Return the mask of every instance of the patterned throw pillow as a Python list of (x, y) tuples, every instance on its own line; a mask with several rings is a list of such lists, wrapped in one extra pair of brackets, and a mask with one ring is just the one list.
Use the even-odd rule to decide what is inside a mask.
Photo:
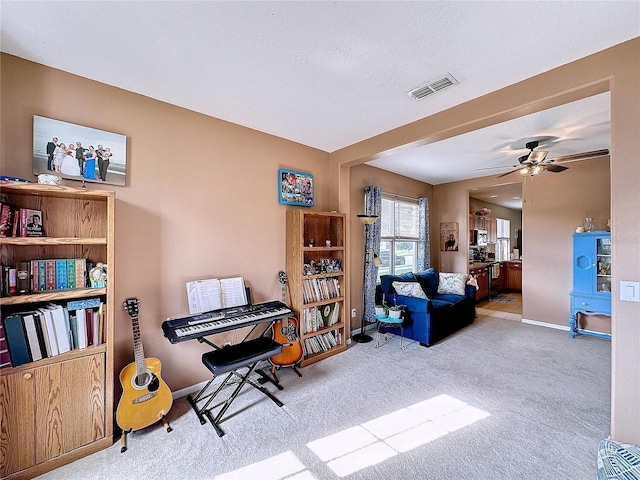
[(455, 273), (439, 273), (439, 281), (437, 293), (440, 294), (446, 294), (465, 295), (465, 286), (468, 276), (467, 274)]
[(395, 281), (391, 283), (397, 294), (405, 296), (420, 298), (429, 300), (427, 296), (418, 282), (401, 282)]

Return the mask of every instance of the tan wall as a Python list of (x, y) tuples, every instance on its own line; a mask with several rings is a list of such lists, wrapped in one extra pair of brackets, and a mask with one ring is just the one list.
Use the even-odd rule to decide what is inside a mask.
[[(572, 234), (585, 216), (594, 217), (596, 229), (605, 230), (607, 222), (611, 215), (609, 158), (571, 163), (570, 169), (560, 174), (549, 174), (539, 178), (526, 178), (524, 190), (523, 221), (523, 249), (524, 253), (523, 270), (523, 318), (566, 326), (568, 322), (569, 306), (569, 294), (572, 288)], [(610, 333), (610, 320), (591, 318), (589, 328)]]
[[(356, 308), (358, 314), (351, 321), (352, 330), (359, 329), (361, 325), (362, 311), (362, 296), (364, 253), (364, 228), (355, 215), (364, 212), (364, 186), (373, 185), (380, 187), (383, 192), (403, 195), (415, 198), (425, 197), (429, 199), (430, 205), (433, 200), (432, 186), (412, 179), (377, 168), (366, 165), (360, 165), (351, 169), (350, 198), (352, 199), (349, 212), (350, 238), (350, 265), (351, 271), (350, 280), (351, 284), (350, 299), (351, 308)], [(431, 253), (433, 257), (433, 243)]]
[[(640, 120), (640, 37), (632, 40), (428, 117), (331, 153), (331, 177), (340, 187), (331, 190), (331, 201), (347, 211), (349, 202), (343, 184), (349, 168), (400, 148), (433, 142), (607, 91), (611, 91), (612, 142), (611, 171), (611, 204), (613, 263), (612, 322), (612, 438), (622, 441), (640, 444), (640, 376), (638, 372), (640, 365), (640, 304), (619, 301), (619, 281), (624, 280), (640, 280), (640, 234), (638, 185), (640, 178), (640, 144), (638, 138)], [(466, 222), (468, 203), (466, 196), (443, 194), (448, 186), (434, 186), (434, 210), (432, 225), (445, 221)], [(442, 270), (463, 271), (467, 258), (446, 252), (447, 256), (441, 255), (438, 264)], [(529, 229), (525, 220), (524, 231)]]
[[(116, 306), (129, 296), (141, 299), (141, 329), (146, 356), (159, 357), (163, 364), (163, 377), (174, 391), (202, 381), (209, 376), (199, 358), (206, 347), (194, 341), (171, 345), (162, 335), (160, 324), (169, 316), (188, 315), (185, 282), (193, 279), (243, 275), (257, 302), (281, 298), (281, 289), (276, 274), (285, 267), (285, 212), (288, 207), (278, 204), (277, 170), (282, 167), (313, 173), (316, 181), (316, 203), (318, 211), (329, 209), (329, 157), (327, 153), (89, 80), (3, 54), (1, 58), (2, 116), (1, 173), (35, 180), (32, 174), (32, 118), (35, 114), (127, 135), (128, 187), (105, 186), (116, 191), (116, 239), (115, 292)], [(123, 309), (115, 311), (116, 335), (116, 372), (134, 358), (131, 323)], [(80, 186), (80, 182), (64, 181), (67, 185)], [(105, 187), (101, 184), (88, 184), (88, 188)], [(227, 340), (241, 339), (228, 333)]]

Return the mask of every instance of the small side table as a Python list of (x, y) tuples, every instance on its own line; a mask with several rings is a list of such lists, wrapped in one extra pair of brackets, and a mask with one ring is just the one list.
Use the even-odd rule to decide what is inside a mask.
[[(402, 350), (406, 348), (403, 341), (404, 338), (403, 333), (403, 318), (391, 318), (387, 316), (380, 316), (376, 315), (375, 317), (377, 321), (376, 342), (376, 348), (379, 348), (381, 346), (379, 341), (380, 333), (380, 326), (395, 327), (399, 327), (401, 331), (400, 342)], [(384, 332), (385, 338), (385, 342), (389, 340), (386, 332)]]

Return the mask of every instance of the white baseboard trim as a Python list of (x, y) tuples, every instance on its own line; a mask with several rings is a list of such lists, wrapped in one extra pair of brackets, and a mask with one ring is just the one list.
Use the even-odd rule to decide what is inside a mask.
[[(370, 324), (369, 324), (364, 327), (365, 332), (369, 330), (376, 330), (376, 324), (374, 323)], [(351, 331), (351, 336), (361, 333), (362, 328), (359, 328)]]
[(544, 327), (557, 329), (565, 331), (569, 331), (569, 326), (567, 325), (562, 325), (544, 322), (537, 321), (535, 320), (531, 320), (523, 318), (521, 321), (523, 323)]
[(182, 389), (172, 392), (172, 396), (174, 400), (187, 396), (187, 395), (196, 393), (200, 391), (206, 384), (208, 380), (207, 380), (198, 384), (186, 387)]

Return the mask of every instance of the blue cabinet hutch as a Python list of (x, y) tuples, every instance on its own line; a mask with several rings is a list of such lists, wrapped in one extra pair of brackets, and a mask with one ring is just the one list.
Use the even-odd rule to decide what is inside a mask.
[(604, 315), (611, 316), (611, 236), (610, 232), (600, 231), (580, 233), (573, 233), (573, 289), (570, 295), (570, 310), (569, 319), (570, 335), (573, 339), (577, 333), (595, 336), (602, 338), (611, 338), (611, 334), (599, 333), (579, 328), (578, 321), (578, 314), (589, 315)]

